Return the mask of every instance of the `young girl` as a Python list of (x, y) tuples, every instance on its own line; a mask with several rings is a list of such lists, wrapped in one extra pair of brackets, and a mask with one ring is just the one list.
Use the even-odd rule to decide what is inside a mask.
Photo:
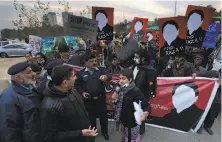
[(122, 128), (121, 127), (122, 137), (121, 142), (140, 142), (140, 127), (136, 122), (134, 115), (135, 110), (134, 107), (133, 102), (135, 102), (139, 103), (140, 100), (141, 102), (141, 106), (143, 110), (143, 114), (141, 118), (143, 122), (147, 117), (151, 110), (150, 106), (149, 106), (148, 102), (140, 90), (135, 85), (133, 81), (133, 71), (129, 69), (125, 69), (120, 73), (120, 77), (119, 84), (121, 85), (120, 89), (118, 93), (118, 98), (115, 115), (115, 119), (116, 119), (118, 124), (121, 124)]

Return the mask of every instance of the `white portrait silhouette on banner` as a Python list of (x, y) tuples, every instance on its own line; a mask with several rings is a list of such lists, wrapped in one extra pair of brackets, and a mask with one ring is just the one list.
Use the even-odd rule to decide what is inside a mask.
[(147, 33), (148, 42), (149, 40), (150, 42), (153, 38), (153, 37), (152, 33)]
[(135, 33), (137, 33), (142, 30), (143, 26), (143, 25), (142, 21), (136, 21), (135, 26), (134, 24)]
[(161, 32), (163, 32), (163, 36), (168, 45), (171, 46), (171, 43), (176, 39), (179, 34), (179, 29), (177, 29), (176, 25), (174, 25), (169, 23), (167, 24), (163, 27), (163, 31)]
[(105, 13), (99, 12), (96, 14), (96, 19), (98, 22), (98, 26), (100, 30), (101, 32), (106, 25), (107, 25), (108, 21), (107, 15)]
[(198, 99), (198, 95), (196, 95), (195, 90), (192, 88), (186, 85), (179, 85), (181, 86), (177, 87), (174, 93), (172, 98), (172, 102), (178, 114), (182, 112), (183, 110), (187, 109), (193, 105), (197, 100)]
[(189, 18), (187, 24), (188, 30), (190, 35), (195, 31), (200, 28), (203, 22), (203, 20), (200, 14), (196, 13), (192, 13)]

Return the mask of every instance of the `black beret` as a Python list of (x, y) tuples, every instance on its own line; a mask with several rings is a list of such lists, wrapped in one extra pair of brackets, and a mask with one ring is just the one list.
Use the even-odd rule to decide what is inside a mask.
[(60, 53), (63, 52), (69, 52), (69, 47), (65, 45), (61, 46), (58, 48), (58, 49)]
[(52, 61), (46, 65), (45, 69), (47, 70), (51, 70), (52, 69), (56, 66), (58, 65), (62, 65), (63, 63), (63, 61), (59, 60), (55, 60), (53, 61)]
[(91, 53), (87, 53), (89, 54), (86, 54), (84, 59), (86, 60), (84, 61), (88, 61), (88, 60), (96, 58), (95, 54)]
[(203, 59), (204, 58), (203, 55), (199, 54), (194, 54), (193, 57), (193, 59), (198, 58)]
[(25, 70), (26, 68), (30, 66), (31, 65), (27, 62), (21, 62), (19, 63), (18, 63), (14, 65), (13, 65), (9, 68), (7, 73), (10, 75), (14, 75)]

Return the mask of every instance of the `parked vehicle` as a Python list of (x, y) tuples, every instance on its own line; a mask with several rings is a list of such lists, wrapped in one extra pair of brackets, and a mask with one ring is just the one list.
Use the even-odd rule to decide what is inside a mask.
[(0, 47), (0, 57), (3, 58), (11, 57), (20, 56), (25, 56), (26, 54), (31, 52), (32, 50), (30, 46), (26, 44), (16, 43), (18, 44), (10, 44), (3, 46)]
[(18, 43), (18, 41), (16, 40), (12, 40), (8, 41), (0, 41), (0, 46), (3, 46), (11, 44)]
[(213, 68), (217, 70), (218, 71), (220, 71), (222, 67), (222, 63), (221, 52), (221, 47), (220, 47), (216, 54), (216, 55), (213, 62)]
[(218, 71), (220, 71), (222, 67), (222, 62), (221, 53), (222, 55), (221, 51), (221, 47), (219, 47), (219, 48), (214, 50), (212, 53), (212, 55), (209, 60), (206, 68), (207, 69), (209, 70), (214, 69)]

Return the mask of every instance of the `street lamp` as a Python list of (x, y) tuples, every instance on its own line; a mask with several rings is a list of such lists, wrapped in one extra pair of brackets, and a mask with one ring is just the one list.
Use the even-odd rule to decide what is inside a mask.
[(177, 0), (175, 0), (175, 5), (174, 16), (176, 16), (176, 12), (177, 8), (176, 10), (177, 4)]

